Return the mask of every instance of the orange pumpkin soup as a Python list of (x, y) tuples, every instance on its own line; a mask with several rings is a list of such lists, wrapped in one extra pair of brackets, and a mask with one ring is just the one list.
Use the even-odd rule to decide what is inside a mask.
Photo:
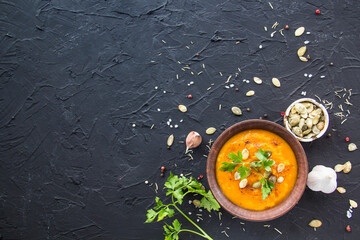
[[(251, 210), (264, 210), (275, 206), (284, 200), (290, 193), (295, 183), (297, 176), (297, 162), (294, 153), (288, 143), (279, 136), (266, 130), (255, 129), (241, 132), (235, 135), (226, 142), (218, 154), (216, 165), (216, 175), (218, 184), (227, 198), (239, 206)], [(249, 151), (248, 159), (242, 159), (242, 164), (235, 167), (234, 171), (230, 172), (221, 171), (220, 169), (224, 162), (234, 162), (227, 157), (231, 153), (235, 153), (242, 152), (245, 148)], [(255, 161), (259, 162), (259, 160), (255, 155), (260, 149), (272, 151), (269, 159), (275, 160), (271, 168), (271, 172), (266, 172), (263, 167), (251, 167), (250, 163)], [(270, 194), (263, 200), (262, 194), (262, 186), (259, 187), (262, 178), (267, 179), (271, 179), (273, 183), (273, 187)], [(245, 177), (239, 180), (239, 175), (235, 176), (240, 165), (250, 169)], [(246, 182), (246, 186), (239, 186), (242, 179)]]

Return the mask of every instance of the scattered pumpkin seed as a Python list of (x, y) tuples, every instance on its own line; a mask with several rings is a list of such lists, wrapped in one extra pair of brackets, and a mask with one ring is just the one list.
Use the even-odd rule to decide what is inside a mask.
[(237, 172), (235, 172), (234, 177), (235, 180), (239, 180), (241, 177), (239, 173)]
[(284, 181), (284, 177), (280, 176), (282, 177), (280, 177), (277, 179), (277, 183), (282, 183)]
[(305, 32), (305, 28), (304, 27), (300, 27), (296, 29), (295, 32), (295, 36), (300, 36)]
[(352, 167), (352, 165), (350, 161), (349, 161), (345, 163), (344, 166), (343, 172), (345, 173), (349, 173), (351, 171)]
[(278, 78), (272, 78), (272, 82), (274, 86), (279, 87), (281, 86), (280, 82)]
[(309, 224), (309, 226), (316, 228), (320, 227), (322, 224), (323, 223), (319, 220), (313, 219), (315, 220), (312, 220)]
[(353, 200), (349, 200), (349, 204), (350, 202), (351, 207), (355, 208), (359, 207), (358, 206), (357, 202)]
[(234, 114), (238, 116), (242, 115), (242, 112), (240, 108), (236, 107), (232, 107), (231, 109), (233, 113)]
[(187, 112), (187, 107), (184, 105), (179, 105), (178, 107), (181, 112)]
[(259, 77), (254, 77), (253, 79), (256, 84), (262, 84), (262, 79), (258, 78)]
[(309, 60), (305, 57), (302, 56), (298, 58), (300, 59), (300, 60), (304, 62), (307, 62)]
[(191, 202), (193, 203), (195, 207), (200, 207), (201, 204), (200, 200), (198, 200), (196, 199)]
[(340, 172), (344, 170), (345, 166), (340, 164), (337, 164), (334, 168), (335, 172)]
[(253, 96), (255, 93), (255, 91), (251, 90), (247, 92), (246, 95), (247, 96)]
[(245, 179), (241, 180), (239, 184), (240, 189), (241, 188), (245, 188), (247, 184), (248, 181), (245, 177)]
[(304, 47), (299, 48), (297, 52), (298, 56), (301, 57), (305, 54), (306, 50), (306, 46), (302, 46)]
[(248, 149), (244, 148), (246, 149), (243, 149), (242, 154), (242, 159), (246, 160), (246, 158), (247, 160), (249, 156), (249, 152)]
[(174, 135), (172, 134), (168, 137), (167, 141), (167, 145), (169, 149), (172, 145), (174, 141)]
[(337, 191), (342, 194), (346, 192), (346, 189), (342, 187), (337, 187)]
[(354, 151), (358, 149), (357, 148), (356, 144), (352, 143), (351, 142), (348, 146), (348, 150), (350, 151)]
[(215, 133), (216, 129), (217, 128), (211, 127), (206, 130), (206, 134), (211, 135)]
[(282, 163), (280, 163), (277, 168), (277, 172), (280, 173), (281, 172), (285, 169), (285, 165)]
[(261, 183), (259, 182), (255, 182), (252, 186), (252, 187), (257, 189), (261, 187)]

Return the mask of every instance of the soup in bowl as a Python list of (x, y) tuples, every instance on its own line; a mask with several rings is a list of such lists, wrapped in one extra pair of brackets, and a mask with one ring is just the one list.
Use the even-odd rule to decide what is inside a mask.
[(214, 144), (210, 152), (207, 163), (207, 174), (210, 187), (215, 197), (224, 208), (235, 216), (252, 221), (264, 221), (274, 219), (284, 214), (292, 208), (300, 199), (305, 189), (308, 169), (306, 155), (301, 145), (294, 136), (289, 133), (286, 129), (279, 125), (269, 121), (259, 120), (248, 120), (234, 125), (221, 134)]

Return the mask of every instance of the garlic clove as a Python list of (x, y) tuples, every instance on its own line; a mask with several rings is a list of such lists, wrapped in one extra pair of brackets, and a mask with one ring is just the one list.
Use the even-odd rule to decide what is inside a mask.
[(201, 143), (202, 142), (202, 138), (200, 134), (194, 131), (192, 131), (187, 135), (186, 142), (186, 149), (185, 153), (187, 153), (189, 149), (198, 147)]
[(316, 191), (321, 191), (325, 193), (331, 193), (335, 191), (337, 187), (337, 180), (336, 182), (337, 177), (336, 173), (333, 168), (326, 167), (322, 165), (316, 165), (308, 175), (307, 185), (311, 190)]

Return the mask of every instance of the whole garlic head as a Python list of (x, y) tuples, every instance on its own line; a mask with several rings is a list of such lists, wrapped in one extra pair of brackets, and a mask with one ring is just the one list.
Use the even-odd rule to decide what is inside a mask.
[(335, 191), (337, 187), (337, 175), (335, 171), (332, 168), (326, 167), (322, 165), (316, 165), (308, 175), (307, 184), (307, 185), (311, 190), (316, 191), (320, 191), (324, 193), (331, 193)]

